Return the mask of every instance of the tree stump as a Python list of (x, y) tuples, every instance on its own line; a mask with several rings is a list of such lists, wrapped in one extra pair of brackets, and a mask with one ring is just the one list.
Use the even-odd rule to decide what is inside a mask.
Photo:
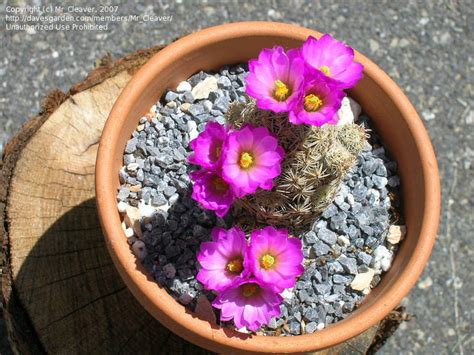
[[(3, 267), (2, 278), (3, 310), (13, 351), (20, 354), (55, 353), (75, 354), (136, 353), (205, 354), (209, 352), (185, 341), (169, 331), (148, 314), (128, 290), (118, 274), (106, 249), (95, 207), (94, 170), (99, 139), (105, 122), (116, 99), (135, 71), (163, 46), (138, 51), (114, 62), (109, 56), (98, 62), (97, 68), (90, 73), (85, 80), (73, 86), (68, 93), (54, 91), (47, 96), (40, 114), (27, 122), (5, 148), (0, 179), (0, 234), (3, 238)], [(321, 352), (334, 354), (367, 353), (379, 326), (375, 326), (363, 334), (337, 347)]]

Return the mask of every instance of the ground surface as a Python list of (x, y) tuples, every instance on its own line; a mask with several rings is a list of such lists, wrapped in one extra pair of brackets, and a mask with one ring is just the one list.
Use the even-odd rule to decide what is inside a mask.
[[(474, 295), (472, 258), (474, 242), (473, 224), (474, 186), (474, 101), (472, 76), (474, 43), (472, 35), (474, 10), (467, 1), (444, 0), (395, 2), (391, 1), (317, 1), (253, 1), (248, 3), (229, 1), (222, 5), (210, 0), (205, 3), (183, 1), (173, 4), (157, 1), (142, 5), (134, 5), (130, 2), (119, 5), (117, 15), (138, 14), (173, 15), (170, 22), (130, 22), (110, 23), (107, 31), (14, 31), (5, 29), (6, 0), (0, 7), (2, 54), (0, 58), (0, 101), (1, 105), (0, 128), (0, 151), (6, 142), (27, 119), (38, 111), (41, 99), (47, 91), (56, 88), (66, 90), (74, 83), (82, 79), (93, 66), (96, 59), (109, 52), (116, 58), (140, 48), (168, 42), (191, 31), (220, 23), (243, 20), (268, 20), (290, 22), (333, 34), (336, 38), (343, 39), (379, 64), (402, 87), (424, 119), (433, 141), (439, 161), (443, 192), (443, 211), (438, 240), (429, 263), (422, 277), (405, 302), (409, 312), (416, 315), (416, 319), (404, 325), (381, 351), (385, 354), (474, 353), (473, 319)], [(3, 337), (4, 329), (0, 323), (0, 354), (8, 353)], [(35, 0), (35, 5), (48, 5)], [(21, 5), (25, 1), (15, 1)]]

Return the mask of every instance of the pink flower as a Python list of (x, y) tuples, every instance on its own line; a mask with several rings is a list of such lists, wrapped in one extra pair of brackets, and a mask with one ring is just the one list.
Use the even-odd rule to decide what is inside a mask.
[(221, 158), (222, 146), (226, 138), (227, 132), (226, 128), (222, 125), (216, 122), (209, 121), (206, 125), (205, 130), (199, 134), (200, 135), (189, 143), (190, 146), (195, 153), (187, 159), (192, 163), (208, 169), (214, 169), (218, 168), (221, 162)]
[(340, 88), (351, 88), (363, 77), (363, 65), (354, 61), (354, 50), (350, 47), (341, 42), (334, 39), (329, 34), (325, 34), (318, 40), (311, 36), (306, 40), (301, 49), (302, 56), (307, 64), (311, 67), (323, 73), (337, 83)]
[(190, 175), (194, 183), (193, 186), (192, 198), (200, 204), (200, 206), (206, 209), (215, 211), (217, 216), (222, 217), (228, 212), (235, 198), (235, 194), (232, 187), (227, 182), (223, 180), (219, 172), (202, 169), (202, 170), (192, 172)]
[(282, 301), (281, 296), (263, 285), (257, 280), (253, 278), (245, 279), (240, 278), (235, 280), (233, 284), (221, 293), (213, 302), (214, 307), (221, 309), (221, 320), (226, 321), (233, 319), (235, 326), (239, 329), (245, 327), (252, 331), (256, 331), (262, 324), (267, 324), (272, 317), (280, 315), (280, 305)]
[(216, 227), (212, 231), (212, 241), (202, 243), (197, 258), (202, 268), (195, 278), (202, 283), (208, 289), (219, 291), (225, 290), (229, 286), (239, 277), (246, 277), (248, 273), (244, 266), (244, 260), (247, 249), (247, 243), (244, 232), (240, 228), (236, 227), (227, 230)]
[(246, 79), (246, 93), (250, 96), (256, 99), (257, 108), (279, 112), (288, 112), (293, 105), (299, 94), (300, 88), (304, 79), (304, 73), (305, 67), (304, 62), (300, 55), (299, 50), (294, 49), (290, 50), (286, 53), (282, 47), (277, 46), (272, 49), (263, 49), (260, 53), (258, 59), (249, 61), (249, 74)]
[(318, 126), (328, 123), (336, 125), (338, 118), (336, 114), (340, 107), (345, 94), (342, 90), (334, 86), (331, 80), (320, 74), (315, 73), (315, 77), (306, 83), (303, 89), (303, 94), (293, 109), (289, 114), (289, 121), (295, 124), (308, 124)]
[(278, 140), (264, 127), (254, 127), (250, 125), (246, 125), (239, 130), (229, 133), (226, 143), (222, 168), (223, 179), (234, 187), (238, 197), (255, 192), (259, 187), (268, 190), (273, 187), (273, 179), (279, 175), (281, 171), (281, 162), (284, 156), (284, 151), (278, 144)]
[(266, 227), (259, 230), (254, 230), (251, 235), (251, 240), (246, 259), (246, 265), (253, 274), (258, 280), (271, 287), (277, 292), (281, 292), (286, 288), (293, 287), (296, 281), (296, 277), (302, 274), (304, 270), (302, 265), (303, 257), (301, 240), (296, 238), (289, 238), (287, 230), (281, 229), (276, 229), (273, 227)]

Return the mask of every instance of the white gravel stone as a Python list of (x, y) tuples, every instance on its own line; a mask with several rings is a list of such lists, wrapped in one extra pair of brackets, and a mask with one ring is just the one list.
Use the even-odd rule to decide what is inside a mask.
[(391, 257), (390, 259), (388, 258), (383, 258), (380, 263), (381, 267), (383, 271), (387, 271), (390, 268), (391, 264)]
[(156, 207), (157, 210), (161, 210), (165, 212), (169, 212), (168, 211), (170, 208), (170, 204), (166, 203), (166, 204)]
[(183, 103), (180, 107), (181, 111), (187, 113), (189, 112), (189, 109), (191, 105), (190, 103)]
[(321, 330), (325, 328), (325, 324), (323, 323), (318, 323), (317, 328), (317, 330)]
[(147, 250), (144, 242), (140, 240), (138, 240), (132, 244), (132, 250), (136, 257), (142, 260), (147, 256)]
[(139, 207), (139, 211), (142, 218), (150, 218), (154, 215), (156, 210), (155, 209), (153, 206), (142, 203), (140, 203), (138, 209)]
[(130, 228), (126, 228), (125, 230), (125, 234), (127, 238), (133, 237), (134, 236), (134, 232), (132, 228), (128, 227)]
[(122, 201), (121, 200), (118, 204), (118, 209), (120, 213), (125, 213), (127, 208), (130, 206), (126, 203)]
[(191, 84), (186, 81), (183, 81), (179, 83), (176, 89), (176, 91), (182, 93), (182, 92), (191, 91), (192, 89), (192, 88)]
[(349, 246), (350, 244), (350, 240), (345, 236), (341, 235), (340, 234), (337, 238), (338, 243), (343, 246)]
[(127, 170), (130, 171), (135, 171), (139, 168), (139, 164), (137, 163), (131, 163), (127, 165)]
[(141, 228), (141, 215), (139, 209), (135, 207), (131, 206), (129, 206), (126, 210), (124, 220), (127, 226), (132, 228), (137, 236), (141, 237), (142, 233)]
[(361, 112), (361, 106), (354, 100), (348, 97), (343, 98), (341, 107), (337, 113), (339, 120), (336, 126), (343, 126), (341, 125), (352, 123), (357, 120)]
[(195, 100), (206, 99), (209, 97), (210, 92), (215, 91), (218, 89), (217, 80), (214, 76), (210, 76), (200, 82), (193, 88), (191, 92)]
[(188, 120), (187, 123), (187, 127), (190, 140), (192, 140), (196, 138), (199, 134), (197, 127), (197, 123), (196, 122), (192, 120)]
[(284, 290), (281, 294), (281, 296), (285, 299), (292, 299), (294, 295), (294, 288), (288, 288)]
[(379, 270), (387, 271), (391, 264), (392, 257), (393, 255), (385, 246), (381, 245), (374, 250), (373, 256), (372, 265), (376, 271), (381, 271)]
[(350, 285), (352, 289), (359, 291), (361, 291), (367, 288), (369, 288), (375, 274), (375, 270), (369, 268), (367, 272), (357, 274), (353, 280)]
[(397, 225), (393, 225), (389, 227), (389, 232), (386, 240), (392, 244), (397, 244), (402, 240), (403, 240), (406, 234), (406, 226), (402, 225), (402, 226)]

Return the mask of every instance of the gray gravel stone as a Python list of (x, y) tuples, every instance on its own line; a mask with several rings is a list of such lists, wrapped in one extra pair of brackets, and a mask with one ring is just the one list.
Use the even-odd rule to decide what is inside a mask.
[(317, 256), (320, 256), (328, 254), (331, 249), (330, 248), (330, 247), (323, 243), (319, 241), (317, 241), (314, 245), (314, 249)]
[(125, 149), (125, 153), (132, 153), (136, 150), (137, 142), (138, 144), (138, 139), (134, 137), (135, 138), (130, 139), (127, 143)]
[(344, 255), (342, 255), (337, 259), (344, 269), (347, 272), (351, 274), (357, 274), (357, 261), (355, 258), (351, 258)]
[(317, 235), (319, 239), (329, 245), (334, 245), (337, 241), (337, 234), (332, 231), (328, 229), (323, 228), (319, 230)]
[(343, 275), (337, 274), (336, 273), (333, 277), (333, 282), (336, 284), (342, 284), (346, 285), (350, 283), (353, 280), (349, 277), (347, 277)]

